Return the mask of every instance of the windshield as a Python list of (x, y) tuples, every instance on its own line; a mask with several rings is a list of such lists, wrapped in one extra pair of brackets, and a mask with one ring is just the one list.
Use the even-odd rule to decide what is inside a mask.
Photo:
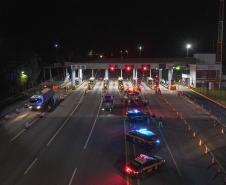
[(130, 165), (133, 169), (138, 170), (141, 168), (141, 164), (134, 160), (133, 161), (132, 160)]
[(112, 102), (112, 96), (108, 95), (104, 97), (104, 102)]
[(30, 103), (41, 103), (42, 100), (39, 98), (30, 98)]

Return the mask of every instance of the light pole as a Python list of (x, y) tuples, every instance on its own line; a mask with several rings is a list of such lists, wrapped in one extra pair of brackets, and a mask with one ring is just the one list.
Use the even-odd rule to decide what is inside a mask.
[(187, 56), (188, 58), (188, 51), (191, 47), (191, 44), (186, 44)]
[(59, 44), (57, 43), (54, 44), (55, 52), (55, 59), (57, 62), (57, 49), (59, 48)]
[(140, 46), (138, 47), (139, 51), (139, 56), (141, 56), (141, 52), (143, 48), (144, 47)]
[(26, 83), (28, 79), (28, 75), (24, 73), (26, 72), (22, 71), (21, 72), (20, 78), (23, 88), (23, 92), (25, 89), (25, 83)]
[(125, 50), (126, 55), (128, 58), (128, 50)]

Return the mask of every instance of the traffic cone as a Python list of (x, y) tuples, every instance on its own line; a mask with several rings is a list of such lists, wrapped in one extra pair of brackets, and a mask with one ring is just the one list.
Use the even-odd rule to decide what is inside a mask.
[(221, 134), (224, 134), (224, 130), (225, 129), (221, 128)]
[(202, 146), (202, 140), (200, 139), (198, 143), (198, 146)]
[(206, 145), (205, 148), (204, 153), (205, 155), (208, 154), (208, 149)]

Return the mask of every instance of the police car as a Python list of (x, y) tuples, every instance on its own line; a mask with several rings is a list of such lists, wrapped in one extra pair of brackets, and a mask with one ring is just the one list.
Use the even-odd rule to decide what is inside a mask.
[(143, 177), (147, 174), (157, 170), (165, 164), (165, 160), (160, 157), (155, 155), (151, 156), (146, 155), (144, 154), (140, 154), (127, 165), (126, 165), (124, 169), (124, 173), (125, 173), (128, 175), (135, 177)]
[(135, 108), (131, 109), (129, 109), (126, 113), (126, 117), (129, 122), (150, 122), (150, 117), (149, 113), (145, 113), (140, 110), (139, 110)]
[(148, 104), (148, 100), (143, 97), (139, 96), (136, 96), (134, 99), (133, 97), (135, 105), (138, 106), (146, 106)]
[(151, 146), (149, 147), (153, 146), (157, 146), (160, 145), (160, 139), (158, 135), (151, 131), (145, 128), (141, 128), (143, 129), (138, 129), (129, 131), (126, 133), (126, 137), (127, 141), (138, 144), (142, 146), (148, 146), (146, 147)]

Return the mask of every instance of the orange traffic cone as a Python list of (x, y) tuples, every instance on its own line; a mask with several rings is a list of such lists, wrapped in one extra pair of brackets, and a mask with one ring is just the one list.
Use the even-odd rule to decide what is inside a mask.
[(221, 134), (224, 134), (224, 130), (225, 129), (221, 128)]
[(202, 146), (202, 140), (200, 139), (198, 143), (198, 146)]
[(204, 154), (208, 154), (208, 149), (206, 145), (205, 148)]

